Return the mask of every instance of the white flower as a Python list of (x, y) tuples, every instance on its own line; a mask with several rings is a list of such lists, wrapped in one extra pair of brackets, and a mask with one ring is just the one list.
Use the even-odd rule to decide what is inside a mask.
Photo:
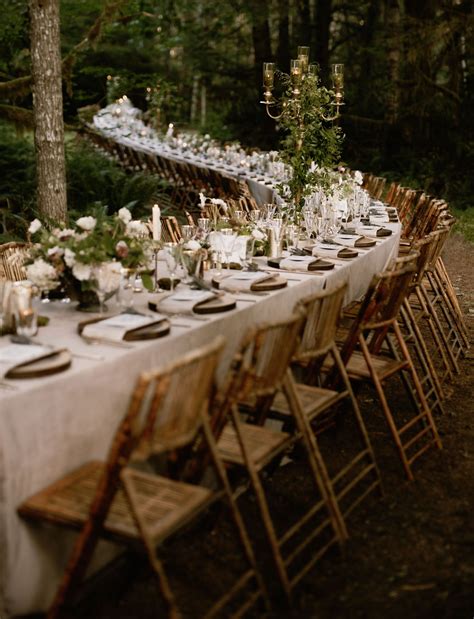
[(66, 248), (64, 256), (64, 260), (66, 264), (69, 268), (72, 268), (75, 264), (76, 260), (75, 259), (75, 253), (71, 250), (68, 248)]
[(127, 224), (126, 228), (126, 232), (129, 236), (137, 238), (149, 236), (149, 230), (146, 223), (142, 222), (138, 220), (132, 220)]
[(119, 288), (121, 276), (121, 264), (118, 262), (112, 262), (108, 263), (103, 263), (94, 267), (92, 275), (97, 281), (100, 288), (107, 294), (115, 291)]
[(77, 280), (81, 281), (85, 281), (90, 279), (92, 270), (90, 265), (81, 263), (76, 261), (72, 268), (73, 275)]
[(211, 201), (212, 204), (219, 206), (221, 206), (223, 211), (226, 212), (228, 208), (226, 203), (221, 199), (212, 198)]
[(62, 256), (64, 253), (64, 249), (61, 248), (57, 246), (51, 247), (53, 248), (48, 249), (47, 254), (49, 256), (57, 255), (58, 256)]
[(205, 208), (206, 200), (206, 199), (205, 195), (201, 192), (199, 194), (200, 204), (200, 208), (203, 209)]
[(59, 230), (56, 235), (60, 240), (64, 240), (72, 237), (76, 234), (75, 233), (73, 229), (62, 229), (64, 230)]
[(358, 185), (362, 185), (363, 183), (363, 177), (362, 173), (358, 170), (357, 169), (354, 173), (354, 180)]
[(74, 233), (74, 237), (76, 241), (80, 241), (86, 239), (89, 233), (86, 231), (85, 231), (81, 233)]
[(82, 229), (86, 231), (89, 231), (93, 230), (97, 222), (96, 218), (95, 218), (91, 216), (80, 217), (76, 222), (76, 224)]
[(29, 226), (28, 231), (31, 234), (35, 234), (42, 226), (41, 222), (36, 218), (31, 222)]
[(184, 248), (192, 251), (196, 251), (200, 249), (201, 247), (200, 243), (198, 241), (194, 240), (189, 240), (184, 246)]
[(58, 280), (56, 269), (50, 264), (41, 258), (31, 264), (26, 266), (26, 270), (27, 278), (34, 284), (43, 290), (49, 290), (54, 288), (57, 286)]
[(262, 231), (258, 229), (254, 229), (252, 232), (252, 237), (257, 240), (260, 241), (265, 239), (265, 235)]
[(132, 217), (131, 213), (130, 212), (126, 207), (122, 207), (118, 212), (118, 218), (122, 220), (125, 224), (127, 224), (131, 221)]

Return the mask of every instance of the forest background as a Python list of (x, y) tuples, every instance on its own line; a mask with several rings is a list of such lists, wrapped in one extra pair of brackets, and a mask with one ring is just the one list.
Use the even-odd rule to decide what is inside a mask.
[[(244, 146), (266, 149), (277, 148), (280, 137), (277, 124), (267, 118), (261, 100), (261, 62), (273, 60), (286, 72), (298, 45), (311, 45), (311, 60), (319, 63), (322, 82), (328, 84), (330, 63), (345, 63), (346, 102), (341, 123), (345, 136), (343, 159), (350, 167), (379, 174), (450, 201), (474, 241), (472, 197), (474, 193), (474, 8), (469, 0), (207, 0), (61, 0), (61, 37), (69, 210), (84, 212), (96, 200), (115, 210), (128, 203), (143, 209), (164, 189), (161, 180), (140, 174), (129, 175), (93, 150), (78, 136), (87, 113), (107, 103), (107, 75), (116, 78), (116, 96), (127, 94), (138, 108), (148, 109), (147, 88), (153, 88), (154, 104), (160, 108), (159, 122), (165, 130), (170, 121), (178, 128), (192, 128), (223, 141), (239, 140)], [(26, 221), (35, 214), (35, 176), (30, 87), (29, 17), (27, 0), (0, 0), (1, 19), (0, 36), (0, 241), (22, 236)]]

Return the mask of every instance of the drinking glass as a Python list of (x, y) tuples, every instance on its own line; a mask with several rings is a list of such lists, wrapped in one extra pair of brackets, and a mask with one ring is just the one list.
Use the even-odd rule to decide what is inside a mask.
[(299, 234), (299, 227), (293, 224), (290, 224), (286, 226), (285, 238), (286, 236), (286, 245), (288, 250), (293, 247), (298, 250)]
[(176, 255), (177, 249), (177, 244), (170, 242), (166, 242), (168, 243), (164, 243), (164, 255), (170, 281), (170, 289), (173, 294), (174, 289), (174, 285), (178, 263)]
[(131, 269), (123, 268), (121, 270), (121, 277), (120, 284), (119, 288), (117, 292), (117, 300), (119, 305), (123, 311), (129, 309), (133, 306), (134, 300), (134, 274)]
[(13, 287), (14, 303), (14, 312), (16, 328), (16, 333), (21, 336), (31, 337), (37, 334), (37, 313), (34, 304), (34, 296), (32, 286), (21, 282), (16, 282)]
[(182, 239), (186, 242), (193, 239), (195, 232), (195, 227), (192, 225), (186, 224), (181, 226), (181, 231)]
[(107, 263), (102, 263), (95, 265), (92, 269), (92, 284), (99, 301), (99, 311), (100, 315), (103, 315), (105, 308), (105, 298), (108, 292), (111, 292), (110, 285), (108, 281), (109, 277), (109, 269)]
[(198, 218), (198, 227), (200, 231), (204, 234), (208, 234), (210, 231), (210, 220), (211, 219), (202, 217), (203, 218)]
[(237, 237), (237, 233), (231, 228), (225, 228), (221, 229), (223, 248), (226, 257), (227, 269), (230, 273), (230, 266), (235, 242)]
[(314, 230), (316, 214), (312, 209), (306, 208), (302, 213), (305, 224), (306, 232), (308, 240), (311, 240), (311, 235)]

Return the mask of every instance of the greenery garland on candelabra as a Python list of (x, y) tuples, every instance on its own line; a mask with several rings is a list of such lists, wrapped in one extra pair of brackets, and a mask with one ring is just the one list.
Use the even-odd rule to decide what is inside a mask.
[[(273, 63), (264, 63), (263, 71), (264, 91), (264, 103), (268, 115), (278, 121), (284, 135), (279, 146), (279, 158), (291, 168), (291, 178), (278, 186), (279, 192), (284, 199), (291, 202), (296, 212), (300, 211), (303, 206), (305, 197), (317, 186), (325, 190), (330, 190), (330, 175), (327, 171), (339, 162), (343, 138), (342, 129), (333, 122), (339, 118), (339, 109), (343, 102), (343, 65), (333, 65), (332, 71), (333, 89), (329, 89), (322, 85), (318, 73), (318, 67), (314, 64), (309, 65), (309, 47), (298, 47), (298, 60), (292, 60), (290, 75), (275, 70)], [(278, 102), (273, 96), (274, 80), (276, 76), (283, 86), (283, 94)], [(280, 113), (275, 115), (271, 112), (276, 106), (280, 106)]]

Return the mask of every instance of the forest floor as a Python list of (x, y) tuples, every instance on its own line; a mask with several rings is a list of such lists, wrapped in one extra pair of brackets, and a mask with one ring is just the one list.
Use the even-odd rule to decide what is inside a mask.
[[(373, 496), (362, 504), (349, 521), (350, 537), (342, 551), (334, 546), (303, 579), (295, 591), (292, 609), (282, 607), (267, 615), (256, 613), (257, 617), (339, 619), (473, 619), (474, 612), (474, 356), (472, 349), (461, 363), (461, 372), (450, 385), (452, 395), (444, 402), (445, 414), (436, 418), (444, 450), (430, 450), (415, 464), (415, 481), (407, 482), (372, 391), (362, 391), (363, 411), (382, 476), (385, 491), (383, 497)], [(145, 563), (127, 558), (116, 566), (100, 584), (96, 583), (76, 606), (75, 616), (97, 619), (146, 619), (163, 615), (157, 612), (157, 596), (154, 579)], [(200, 597), (222, 579), (223, 567), (233, 563), (234, 558), (220, 538), (218, 525), (212, 528), (210, 537), (202, 533), (210, 529), (204, 525), (189, 531), (179, 540), (172, 554), (171, 562), (183, 557), (180, 570), (185, 582), (180, 591), (190, 618), (199, 617)], [(474, 246), (457, 234), (451, 238), (445, 253), (445, 260), (465, 313), (472, 340), (474, 320)], [(273, 483), (286, 491), (286, 509), (288, 513), (306, 490), (296, 465), (279, 467)], [(401, 386), (393, 393), (399, 406), (403, 405)], [(252, 506), (244, 500), (242, 510), (252, 519)], [(205, 574), (208, 578), (208, 585), (200, 583)], [(270, 577), (270, 589), (276, 582)]]

